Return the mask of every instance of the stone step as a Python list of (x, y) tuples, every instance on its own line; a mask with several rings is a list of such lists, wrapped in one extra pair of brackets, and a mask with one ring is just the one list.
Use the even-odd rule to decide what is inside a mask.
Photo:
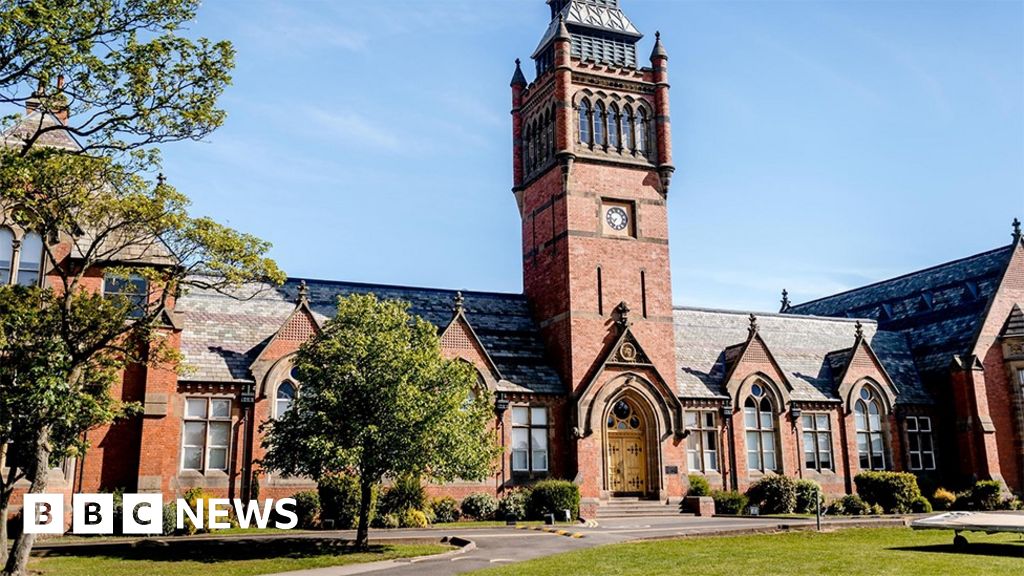
[(637, 498), (622, 497), (609, 500), (598, 508), (596, 516), (600, 518), (623, 518), (645, 516), (675, 516), (680, 514), (678, 504), (668, 505), (661, 501), (649, 500), (644, 500)]

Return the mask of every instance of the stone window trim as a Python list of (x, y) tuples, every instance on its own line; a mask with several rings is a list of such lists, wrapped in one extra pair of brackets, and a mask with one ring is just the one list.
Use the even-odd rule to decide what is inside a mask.
[[(509, 410), (511, 420), (512, 440), (510, 455), (510, 468), (514, 476), (546, 477), (550, 472), (551, 421), (549, 407), (542, 405), (525, 404), (511, 406)], [(521, 447), (525, 442), (525, 450)]]
[(934, 428), (931, 416), (925, 415), (906, 415), (904, 419), (904, 428), (907, 451), (907, 469), (914, 472), (935, 471), (937, 467), (935, 448)]
[[(272, 404), (272, 419), (276, 420), (283, 416), (285, 412), (291, 409), (293, 404), (298, 395), (300, 386), (290, 373), (289, 377), (282, 380), (275, 386)], [(286, 402), (286, 407), (282, 407)]]
[(616, 94), (593, 93), (583, 90), (574, 103), (575, 135), (574, 140), (578, 146), (591, 151), (617, 154), (650, 160), (650, 153), (656, 148), (651, 141), (653, 112), (649, 108), (649, 104), (640, 99), (629, 97), (624, 98)]
[[(235, 421), (234, 413), (235, 401), (233, 396), (206, 394), (191, 394), (184, 397), (182, 403), (181, 436), (181, 451), (179, 471), (184, 474), (194, 474), (204, 476), (226, 476), (231, 469), (232, 445), (232, 435), (234, 431)], [(190, 413), (189, 400), (206, 402), (205, 414)], [(187, 462), (190, 450), (201, 449), (199, 467), (190, 467)], [(188, 439), (188, 426), (192, 422), (194, 431), (199, 429), (198, 424), (202, 424), (202, 444), (200, 445), (197, 438)], [(223, 467), (211, 466), (211, 454), (216, 454), (215, 459), (220, 460), (219, 453), (223, 453)], [(212, 435), (221, 433), (213, 430), (225, 431), (223, 440)], [(226, 404), (228, 414), (224, 416), (221, 407)], [(198, 402), (192, 405), (198, 408)]]
[(759, 378), (743, 388), (742, 402), (739, 406), (744, 433), (747, 469), (749, 473), (783, 473), (780, 440), (780, 405), (771, 383)]
[(865, 380), (854, 387), (851, 397), (856, 447), (858, 458), (858, 466), (860, 470), (891, 470), (892, 459), (889, 450), (889, 433), (888, 418), (891, 412), (885, 396), (873, 381)]
[(687, 472), (704, 475), (720, 475), (722, 470), (721, 427), (718, 409), (701, 409), (693, 408), (685, 410), (684, 416), (686, 428), (689, 433), (687, 439)]
[[(37, 233), (32, 231), (27, 231), (15, 226), (1, 225), (0, 230), (0, 283), (10, 285), (38, 286), (42, 284), (45, 255), (44, 239)], [(28, 250), (32, 250), (32, 254), (37, 254), (37, 258), (34, 263), (26, 255)]]
[(804, 461), (803, 466), (805, 470), (820, 473), (834, 473), (836, 464), (833, 446), (833, 436), (831, 412), (810, 411), (801, 413), (801, 438)]

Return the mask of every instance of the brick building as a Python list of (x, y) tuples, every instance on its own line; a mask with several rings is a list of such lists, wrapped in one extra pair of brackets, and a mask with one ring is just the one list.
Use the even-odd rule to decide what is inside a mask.
[[(495, 423), (506, 453), (489, 481), (431, 487), (457, 496), (480, 491), (496, 492), (546, 477), (570, 478), (580, 485), (587, 515), (620, 494), (675, 501), (685, 493), (687, 473), (705, 474), (715, 488), (742, 489), (766, 473), (816, 479), (832, 494), (851, 491), (853, 475), (864, 469), (911, 470), (950, 486), (971, 478), (998, 478), (1018, 492), (1024, 487), (1024, 246), (1018, 226), (1008, 246), (819, 300), (793, 306), (784, 296), (781, 312), (768, 314), (672, 306), (667, 205), (673, 171), (667, 53), (657, 36), (647, 66), (638, 58), (639, 33), (614, 0), (548, 0), (552, 19), (533, 56), (536, 71), (530, 83), (518, 60), (511, 85), (514, 191), (522, 224), (523, 294), (502, 294), (294, 279), (279, 287), (246, 287), (244, 300), (196, 290), (178, 299), (170, 327), (190, 369), (182, 375), (141, 368), (126, 371), (116, 395), (145, 404), (145, 413), (89, 433), (91, 451), (53, 473), (54, 489), (88, 492), (116, 488), (162, 492), (169, 498), (194, 485), (237, 498), (252, 491), (254, 461), (261, 457), (259, 425), (288, 409), (302, 385), (291, 374), (294, 351), (332, 314), (337, 296), (361, 292), (410, 302), (412, 311), (438, 326), (445, 354), (472, 362), (495, 403)], [(9, 282), (39, 281), (38, 238), (14, 228), (0, 228), (0, 271)], [(287, 496), (310, 486), (309, 480), (259, 475), (262, 497)], [(35, 109), (22, 126), (62, 120)]]

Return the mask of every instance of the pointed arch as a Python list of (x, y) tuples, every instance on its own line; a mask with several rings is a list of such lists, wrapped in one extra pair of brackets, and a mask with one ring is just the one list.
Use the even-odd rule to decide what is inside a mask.
[(636, 118), (636, 149), (638, 153), (647, 154), (649, 147), (648, 113), (645, 107), (640, 106)]
[(607, 136), (606, 132), (607, 122), (607, 114), (605, 105), (602, 101), (598, 101), (595, 106), (594, 119), (594, 146), (607, 146)]
[(24, 286), (34, 286), (39, 284), (43, 255), (43, 240), (40, 234), (32, 230), (24, 234), (20, 244), (18, 263), (18, 269), (16, 277), (16, 284)]
[(556, 152), (555, 131), (554, 129), (556, 117), (555, 109), (552, 107), (547, 111), (546, 134), (547, 146), (546, 151), (546, 155), (548, 159), (554, 158)]
[(279, 419), (291, 408), (297, 395), (298, 391), (297, 385), (289, 379), (285, 379), (278, 384), (274, 396), (274, 411), (272, 415), (274, 419)]
[(623, 109), (620, 119), (620, 128), (622, 136), (622, 150), (631, 152), (635, 150), (634, 124), (635, 120), (632, 105), (626, 104)]
[(607, 117), (607, 130), (609, 147), (616, 149), (620, 148), (621, 142), (619, 127), (619, 122), (620, 112), (617, 104), (613, 102), (609, 105)]
[(889, 468), (891, 460), (888, 451), (888, 416), (891, 411), (879, 386), (872, 381), (865, 379), (854, 388), (853, 411), (860, 470), (885, 470)]
[(736, 404), (743, 413), (742, 419), (747, 459), (747, 469), (765, 472), (782, 472), (782, 462), (780, 446), (780, 418), (785, 400), (780, 388), (767, 374), (755, 373), (744, 380), (737, 392)]
[(578, 125), (578, 137), (581, 144), (593, 146), (592, 114), (592, 109), (589, 99), (584, 97), (579, 104)]
[(13, 252), (14, 233), (10, 228), (4, 227), (0, 227), (0, 284), (9, 284), (12, 276)]

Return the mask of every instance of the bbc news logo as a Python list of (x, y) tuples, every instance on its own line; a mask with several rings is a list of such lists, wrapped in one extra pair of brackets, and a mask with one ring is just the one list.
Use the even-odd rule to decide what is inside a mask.
[[(240, 528), (267, 528), (273, 518), (274, 527), (281, 529), (293, 529), (298, 523), (295, 498), (242, 503), (241, 499), (211, 498), (198, 500), (193, 508), (186, 499), (176, 499), (176, 526), (179, 531), (185, 528), (186, 518), (198, 529), (227, 529), (232, 527), (229, 517), (232, 510)], [(72, 535), (109, 535), (115, 533), (114, 524), (115, 511), (113, 494), (74, 494), (72, 500)], [(122, 499), (123, 508), (121, 533), (131, 535), (154, 535), (163, 533), (163, 499), (161, 494), (134, 494), (124, 493)], [(30, 534), (64, 534), (64, 497), (60, 494), (30, 494), (24, 494), (23, 503), (24, 532)]]

